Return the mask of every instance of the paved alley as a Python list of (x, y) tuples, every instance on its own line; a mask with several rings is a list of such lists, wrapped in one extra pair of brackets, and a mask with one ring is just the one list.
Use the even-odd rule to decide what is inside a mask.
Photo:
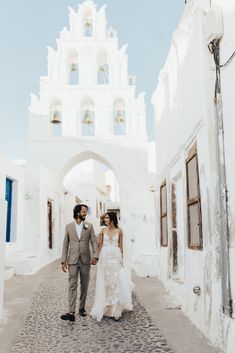
[[(61, 313), (66, 312), (67, 296), (67, 276), (62, 273), (59, 266), (54, 271), (47, 275), (37, 290), (34, 295), (28, 312), (16, 338), (14, 339), (11, 353), (41, 353), (45, 352), (49, 353), (108, 353), (131, 352), (135, 353), (140, 352), (152, 353), (156, 352), (174, 352), (170, 347), (162, 335), (160, 331), (151, 320), (145, 309), (141, 306), (136, 297), (134, 297), (134, 311), (125, 314), (118, 323), (111, 319), (105, 319), (98, 323), (88, 316), (85, 319), (77, 315), (75, 323), (63, 322), (60, 318)], [(91, 310), (95, 286), (95, 270), (93, 267), (92, 271), (87, 304), (87, 310)]]

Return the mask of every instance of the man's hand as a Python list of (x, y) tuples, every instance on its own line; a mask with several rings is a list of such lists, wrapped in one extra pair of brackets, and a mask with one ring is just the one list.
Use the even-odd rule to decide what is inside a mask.
[(96, 264), (98, 260), (99, 259), (94, 258), (92, 260), (91, 258), (90, 264), (92, 265), (96, 265)]
[(66, 273), (67, 271), (68, 265), (67, 267), (67, 262), (63, 262), (62, 265), (62, 271)]

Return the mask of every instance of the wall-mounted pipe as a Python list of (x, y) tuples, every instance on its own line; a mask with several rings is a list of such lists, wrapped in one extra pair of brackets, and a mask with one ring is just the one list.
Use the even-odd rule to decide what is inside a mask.
[(221, 255), (221, 283), (223, 312), (232, 317), (233, 309), (233, 305), (231, 293), (230, 272), (229, 249), (229, 232), (227, 187), (225, 157), (224, 139), (223, 116), (223, 109), (221, 93), (221, 67), (225, 65), (220, 65), (220, 39), (214, 39), (208, 46), (209, 49), (213, 56), (216, 68), (215, 92), (214, 94), (215, 110), (216, 120), (215, 118), (216, 130), (216, 149), (218, 172), (219, 206), (219, 225), (220, 233)]

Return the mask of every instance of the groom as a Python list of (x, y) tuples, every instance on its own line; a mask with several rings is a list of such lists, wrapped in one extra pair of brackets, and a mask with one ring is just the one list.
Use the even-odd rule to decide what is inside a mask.
[[(61, 263), (63, 272), (67, 272), (68, 269), (69, 290), (68, 295), (69, 309), (68, 313), (61, 315), (61, 319), (64, 320), (75, 321), (75, 313), (77, 293), (78, 276), (80, 272), (80, 301), (79, 314), (82, 316), (86, 316), (85, 306), (90, 274), (90, 265), (96, 265), (98, 258), (98, 247), (96, 238), (92, 224), (84, 222), (89, 208), (83, 204), (79, 204), (74, 207), (73, 214), (75, 221), (67, 225), (65, 229), (65, 236), (63, 244)], [(93, 254), (92, 259), (90, 253), (89, 244), (91, 244)]]

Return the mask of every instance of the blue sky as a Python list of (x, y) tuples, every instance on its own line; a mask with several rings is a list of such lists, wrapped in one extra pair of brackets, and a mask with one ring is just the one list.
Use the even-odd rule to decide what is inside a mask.
[[(39, 76), (47, 75), (47, 45), (56, 48), (56, 39), (64, 26), (68, 26), (68, 5), (76, 9), (81, 0), (40, 0), (6, 1), (0, 0), (1, 7), (0, 18), (1, 44), (0, 75), (0, 152), (14, 159), (27, 158), (27, 135), (28, 107), (30, 100), (30, 93), (38, 93)], [(106, 12), (108, 24), (117, 30), (120, 46), (128, 42), (129, 74), (137, 76), (137, 92), (146, 91), (147, 117), (147, 128), (150, 141), (154, 138), (153, 123), (153, 109), (150, 101), (153, 92), (156, 87), (159, 72), (163, 65), (169, 50), (172, 34), (178, 24), (184, 8), (184, 0), (95, 0), (98, 7), (107, 4)]]

